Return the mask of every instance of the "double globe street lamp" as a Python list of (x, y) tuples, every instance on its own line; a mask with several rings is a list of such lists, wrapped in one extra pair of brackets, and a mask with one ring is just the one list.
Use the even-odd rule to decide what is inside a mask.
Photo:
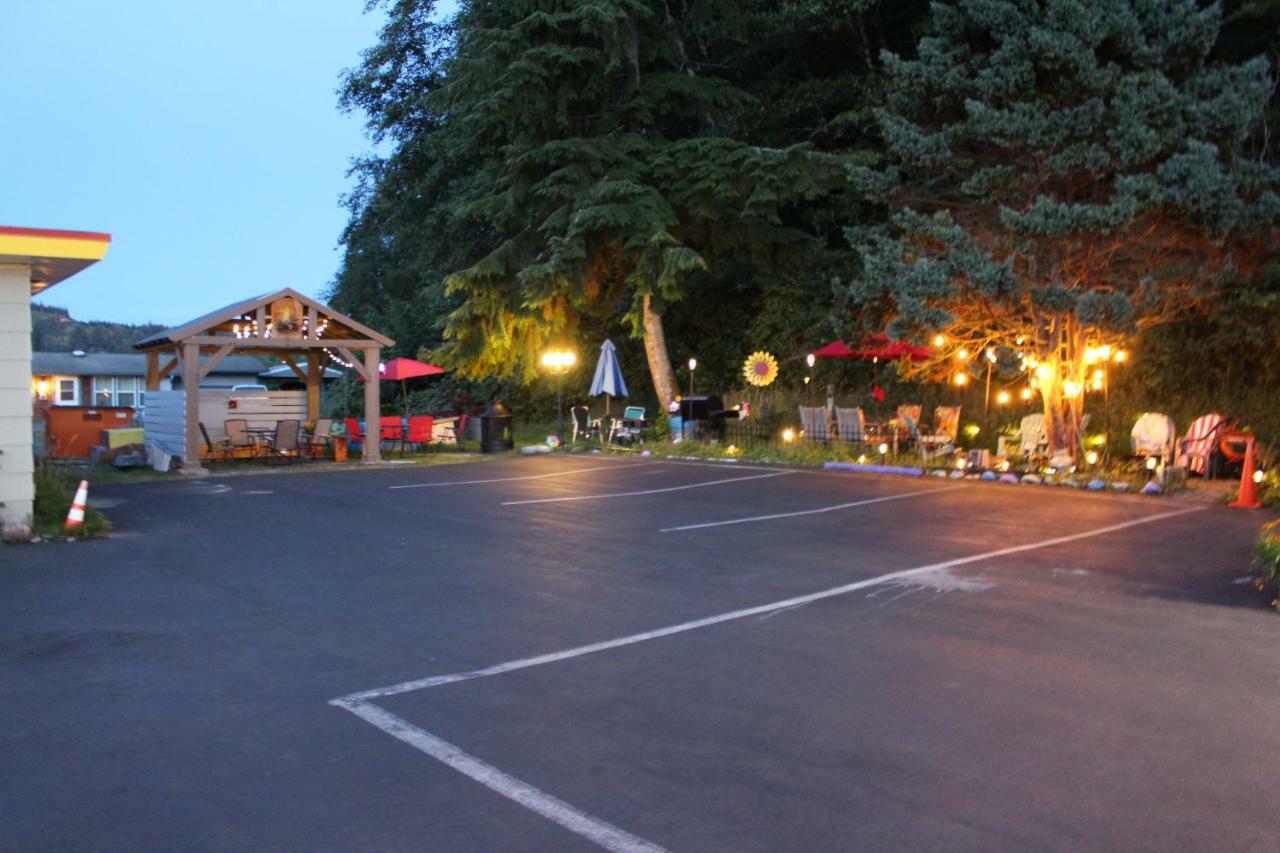
[(549, 350), (542, 355), (541, 364), (557, 377), (557, 439), (562, 446), (563, 443), (563, 377), (576, 363), (576, 354), (570, 350)]

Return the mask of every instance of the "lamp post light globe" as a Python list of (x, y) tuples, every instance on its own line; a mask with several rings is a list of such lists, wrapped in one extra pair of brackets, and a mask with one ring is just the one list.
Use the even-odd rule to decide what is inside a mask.
[(694, 375), (697, 365), (697, 359), (691, 357), (688, 361), (688, 366), (690, 374), (689, 396), (693, 396), (694, 390)]

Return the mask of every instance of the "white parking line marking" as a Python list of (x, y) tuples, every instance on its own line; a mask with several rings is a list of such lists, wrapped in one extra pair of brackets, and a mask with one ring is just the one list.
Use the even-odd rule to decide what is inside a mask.
[(618, 493), (569, 496), (511, 501), (502, 502), (503, 506), (591, 500), (657, 494), (745, 481), (790, 475), (796, 472), (788, 471), (780, 471), (771, 473), (725, 479), (661, 488)]
[(616, 470), (620, 467), (646, 467), (650, 465), (663, 463), (631, 463), (623, 465), (614, 464), (603, 466), (587, 468), (581, 468), (544, 474), (462, 481), (448, 481), (390, 486), (389, 489), (404, 489), (455, 486), (542, 479), (605, 470)]
[(376, 705), (359, 701), (334, 700), (335, 704), (348, 710), (382, 730), (515, 802), (610, 851), (621, 853), (665, 853), (665, 849), (588, 814), (557, 798), (510, 775)]
[(932, 488), (838, 504), (812, 509), (731, 519), (721, 521), (698, 523), (659, 529), (664, 533), (708, 528), (826, 513), (861, 506), (925, 495), (953, 491), (964, 487), (958, 485)]
[(329, 701), (333, 705), (348, 710), (388, 734), (455, 769), (479, 783), (614, 853), (659, 853), (664, 849), (581, 811), (555, 797), (505, 773), (373, 704), (371, 700), (553, 663), (754, 616), (772, 613), (843, 595), (877, 585), (986, 560), (1073, 542), (1202, 511), (1207, 507), (1197, 506), (1143, 517), (1095, 529), (893, 572), (824, 590), (605, 641), (494, 665), (484, 669), (424, 678), (352, 694)]

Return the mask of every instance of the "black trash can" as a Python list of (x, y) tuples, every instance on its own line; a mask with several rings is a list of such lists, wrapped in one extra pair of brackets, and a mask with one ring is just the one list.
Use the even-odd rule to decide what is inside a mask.
[(484, 412), (481, 416), (481, 451), (485, 453), (508, 451), (514, 449), (514, 440), (511, 414), (501, 402), (495, 400)]

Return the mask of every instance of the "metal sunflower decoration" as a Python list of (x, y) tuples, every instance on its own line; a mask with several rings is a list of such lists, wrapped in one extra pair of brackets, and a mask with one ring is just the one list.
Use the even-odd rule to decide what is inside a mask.
[(772, 354), (762, 351), (758, 351), (751, 354), (743, 364), (743, 373), (747, 382), (757, 387), (763, 387), (769, 385), (778, 377), (778, 364), (776, 359)]

